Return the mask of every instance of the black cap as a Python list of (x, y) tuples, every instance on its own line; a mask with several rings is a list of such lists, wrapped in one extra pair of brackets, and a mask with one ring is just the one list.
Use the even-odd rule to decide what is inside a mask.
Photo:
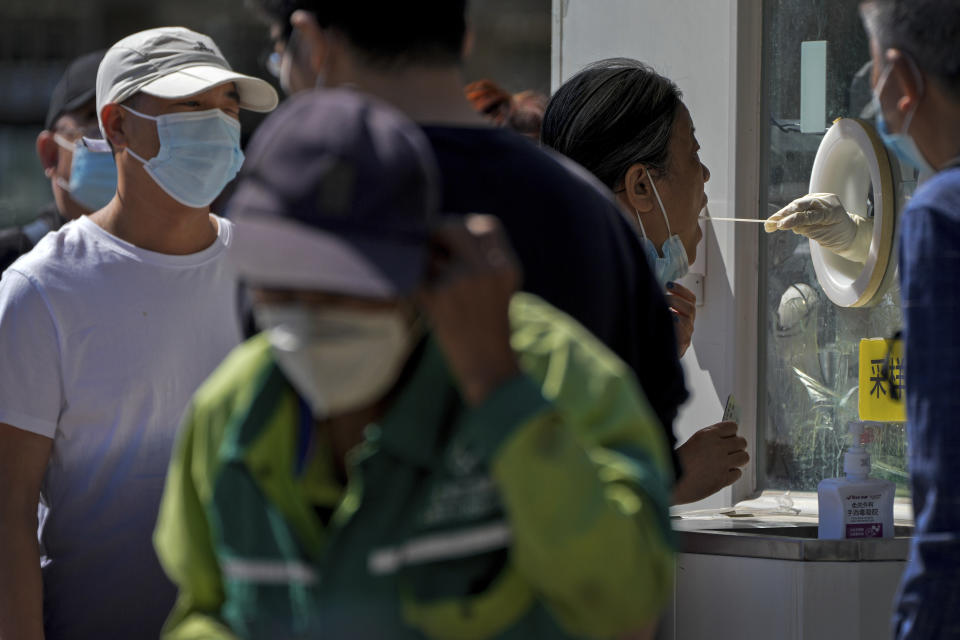
[(259, 127), (251, 143), (239, 182), (229, 207), (229, 216), (237, 223), (230, 254), (242, 278), (256, 286), (313, 290), (372, 298), (400, 297), (421, 283), (427, 264), (427, 242), (439, 201), (438, 174), (430, 145), (420, 128), (389, 105), (349, 89), (319, 90), (306, 91), (287, 101)]
[(93, 101), (96, 96), (96, 79), (99, 65), (106, 51), (102, 50), (83, 55), (72, 61), (54, 89), (49, 104), (45, 125), (46, 130), (51, 130), (59, 117), (66, 113), (79, 108), (89, 102)]

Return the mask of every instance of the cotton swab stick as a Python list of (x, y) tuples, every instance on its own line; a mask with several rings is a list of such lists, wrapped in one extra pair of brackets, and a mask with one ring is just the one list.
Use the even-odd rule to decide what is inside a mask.
[(736, 218), (714, 217), (701, 216), (699, 219), (718, 221), (740, 222), (751, 223), (764, 223), (767, 221), (764, 219), (746, 219)]

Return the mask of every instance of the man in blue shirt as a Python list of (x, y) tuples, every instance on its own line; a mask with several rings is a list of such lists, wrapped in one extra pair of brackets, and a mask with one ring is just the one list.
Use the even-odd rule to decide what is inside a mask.
[[(929, 179), (918, 189), (900, 218), (900, 269), (906, 362), (909, 465), (916, 525), (910, 558), (897, 599), (893, 627), (898, 640), (960, 637), (960, 469), (960, 431), (955, 424), (960, 408), (960, 323), (957, 319), (960, 312), (960, 45), (960, 10), (955, 0), (868, 0), (860, 6), (869, 37), (873, 67), (871, 83), (878, 112), (877, 127), (888, 149)], [(767, 231), (789, 229), (812, 238), (841, 255), (854, 259), (866, 249), (864, 225), (844, 211), (838, 197), (815, 194), (799, 199), (767, 220)]]
[(960, 396), (955, 385), (960, 379), (960, 176), (960, 12), (955, 0), (877, 0), (861, 4), (869, 35), (874, 66), (873, 85), (887, 131), (888, 146), (920, 170), (935, 173), (915, 194), (900, 220), (900, 268), (905, 336), (909, 459), (916, 525), (910, 561), (902, 582), (894, 616), (894, 627), (897, 639), (960, 637), (960, 478), (956, 461), (960, 453), (960, 432), (954, 424), (960, 412)]

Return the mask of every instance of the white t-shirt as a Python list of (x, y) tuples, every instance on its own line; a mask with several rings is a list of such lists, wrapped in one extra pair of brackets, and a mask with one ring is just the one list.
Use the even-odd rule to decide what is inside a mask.
[(111, 235), (84, 216), (48, 236), (2, 274), (0, 289), (0, 421), (55, 440), (41, 491), (42, 520), (40, 527), (47, 637), (156, 637), (176, 594), (155, 560), (151, 538), (175, 433), (192, 393), (241, 339), (236, 280), (224, 260), (231, 244), (232, 225), (218, 217), (218, 238), (207, 250), (179, 257), (142, 250)]

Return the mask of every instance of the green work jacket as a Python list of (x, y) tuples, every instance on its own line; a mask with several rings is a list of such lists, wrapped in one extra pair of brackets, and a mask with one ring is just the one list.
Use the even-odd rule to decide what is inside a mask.
[(165, 638), (464, 638), (525, 638), (611, 637), (650, 625), (666, 602), (672, 584), (673, 558), (667, 508), (673, 474), (663, 433), (628, 367), (576, 322), (532, 295), (518, 294), (511, 303), (512, 343), (523, 373), (503, 384), (478, 407), (464, 404), (437, 342), (427, 336), (383, 419), (366, 428), (364, 442), (349, 453), (347, 485), (338, 484), (329, 447), (301, 400), (277, 366), (262, 334), (237, 348), (195, 395), (180, 434), (168, 475), (154, 540), (161, 563), (180, 591), (163, 633)]

